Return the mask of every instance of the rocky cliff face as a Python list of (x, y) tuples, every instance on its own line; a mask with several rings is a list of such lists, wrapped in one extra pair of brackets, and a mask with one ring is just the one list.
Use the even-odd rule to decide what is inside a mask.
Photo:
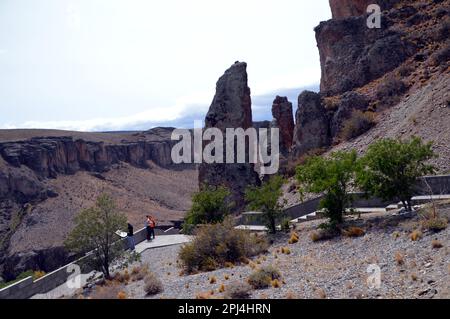
[(321, 93), (328, 95), (341, 94), (350, 90), (361, 87), (380, 77), (396, 68), (417, 51), (414, 43), (404, 38), (404, 32), (394, 28), (389, 28), (395, 23), (387, 16), (382, 16), (382, 27), (378, 29), (369, 29), (366, 24), (367, 20), (366, 16), (360, 16), (323, 22), (315, 29), (317, 44), (319, 49), (322, 72), (321, 77)]
[[(10, 279), (22, 271), (30, 269), (38, 269), (49, 271), (67, 261), (69, 256), (60, 245), (42, 247), (35, 245), (32, 250), (18, 250), (10, 254), (9, 249), (11, 240), (19, 228), (23, 228), (25, 223), (30, 226), (43, 221), (36, 218), (37, 207), (41, 206), (54, 199), (58, 202), (72, 201), (76, 194), (72, 192), (67, 199), (65, 194), (61, 194), (51, 185), (58, 184), (59, 177), (76, 174), (83, 171), (89, 172), (100, 180), (104, 178), (105, 173), (121, 167), (123, 163), (137, 168), (146, 169), (156, 166), (164, 168), (172, 168), (171, 152), (172, 146), (177, 142), (170, 140), (171, 129), (161, 128), (135, 134), (128, 134), (119, 142), (93, 140), (77, 138), (70, 136), (55, 136), (28, 138), (16, 141), (4, 138), (0, 145), (0, 276)], [(75, 214), (81, 207), (71, 202), (67, 202), (47, 208), (55, 215), (51, 220), (59, 220), (58, 214)], [(71, 218), (65, 226), (60, 228), (65, 230), (70, 229)], [(79, 185), (80, 192), (88, 185)], [(105, 140), (109, 138), (109, 134), (104, 134)], [(136, 194), (140, 193), (141, 189), (135, 189)], [(58, 200), (59, 195), (66, 199)], [(176, 168), (188, 168), (185, 166)], [(54, 232), (60, 234), (60, 230)]]
[(42, 137), (24, 141), (0, 143), (0, 153), (6, 162), (15, 167), (19, 167), (23, 165), (28, 167), (41, 177), (50, 178), (54, 178), (59, 174), (73, 174), (80, 170), (84, 170), (98, 172), (104, 172), (111, 168), (111, 165), (121, 162), (126, 162), (138, 167), (146, 168), (148, 159), (160, 166), (165, 167), (172, 165), (170, 154), (173, 143), (172, 141), (151, 142), (142, 141), (136, 142), (127, 142), (125, 141), (121, 144), (107, 145), (102, 142), (92, 142), (79, 139), (74, 141), (72, 137)]
[[(243, 62), (237, 62), (230, 67), (218, 81), (216, 87), (216, 93), (205, 119), (205, 128), (219, 128), (224, 134), (227, 128), (239, 128), (246, 129), (252, 126), (252, 118), (250, 89), (248, 86), (247, 74), (246, 69), (247, 65)], [(257, 174), (254, 170), (254, 165), (249, 163), (247, 159), (246, 163), (225, 164), (215, 163), (211, 164), (203, 163), (199, 166), (199, 187), (212, 186), (225, 186), (229, 188), (232, 194), (232, 199), (235, 203), (235, 210), (239, 212), (245, 205), (243, 196), (246, 188), (250, 185), (259, 185), (259, 178)]]
[[(319, 95), (306, 94), (299, 98), (299, 108), (297, 112), (294, 139), (294, 157), (300, 156), (312, 149), (337, 144), (348, 138), (349, 132), (351, 136), (362, 134), (375, 125), (383, 112), (396, 105), (406, 97), (442, 74), (448, 71), (450, 45), (448, 40), (450, 1), (446, 0), (424, 2), (420, 1), (383, 0), (377, 1), (353, 0), (329, 0), (334, 19), (320, 23), (315, 30), (321, 65), (321, 82)], [(368, 4), (377, 3), (382, 9), (380, 28), (368, 28), (367, 23), (368, 15), (366, 11)], [(322, 137), (314, 136), (313, 131)]]
[(380, 0), (376, 1), (372, 0), (329, 0), (331, 10), (333, 19), (342, 19), (350, 17), (358, 16), (363, 15), (367, 12), (367, 7), (372, 4), (378, 4), (382, 11), (390, 9), (399, 1), (397, 0)]

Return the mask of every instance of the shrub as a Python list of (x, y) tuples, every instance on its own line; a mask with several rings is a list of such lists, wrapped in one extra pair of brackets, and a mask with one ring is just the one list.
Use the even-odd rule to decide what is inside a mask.
[(274, 288), (280, 288), (281, 286), (281, 284), (279, 280), (277, 279), (275, 279), (271, 281), (271, 286)]
[(130, 279), (130, 275), (126, 269), (124, 272), (119, 272), (115, 274), (114, 279), (120, 283), (125, 283), (129, 281)]
[(261, 210), (262, 214), (270, 233), (276, 233), (276, 221), (282, 216), (283, 210), (283, 206), (280, 202), (280, 198), (282, 195), (282, 188), (284, 181), (282, 177), (278, 175), (274, 175), (269, 180), (259, 187), (250, 187), (246, 190), (245, 197), (249, 204), (249, 208), (253, 210)]
[(438, 232), (443, 230), (447, 228), (448, 222), (446, 218), (442, 217), (436, 217), (434, 218), (430, 218), (422, 221), (422, 228), (433, 232)]
[(255, 271), (249, 276), (248, 281), (248, 282), (253, 288), (258, 289), (262, 289), (266, 288), (270, 286), (273, 280), (279, 279), (281, 278), (281, 274), (280, 273), (277, 269), (272, 266), (265, 266)]
[(402, 253), (398, 252), (396, 252), (395, 255), (395, 260), (398, 265), (403, 265), (404, 263), (404, 257)]
[(290, 229), (290, 219), (288, 218), (286, 218), (282, 220), (281, 225), (281, 230), (285, 232), (288, 232)]
[(187, 273), (191, 273), (197, 271), (209, 271), (225, 265), (225, 263), (237, 263), (249, 257), (255, 256), (263, 252), (267, 251), (268, 245), (267, 241), (263, 238), (242, 230), (235, 229), (231, 219), (226, 219), (223, 223), (208, 225), (200, 229), (192, 241), (181, 248), (179, 254), (179, 258)]
[(311, 193), (319, 193), (325, 195), (320, 204), (320, 208), (323, 208), (326, 216), (329, 220), (327, 225), (332, 229), (336, 229), (338, 224), (342, 223), (344, 211), (348, 208), (352, 200), (352, 196), (348, 193), (353, 181), (357, 166), (357, 155), (355, 151), (349, 152), (341, 152), (332, 153), (328, 158), (320, 157), (313, 157), (308, 160), (305, 165), (297, 166), (296, 178), (300, 186), (300, 194), (303, 195), (305, 191)]
[(213, 276), (209, 278), (209, 283), (211, 284), (215, 284), (217, 280), (215, 276)]
[(284, 254), (289, 255), (291, 252), (289, 248), (287, 247), (282, 247), (281, 249), (281, 253)]
[(352, 226), (353, 227), (349, 227), (347, 230), (343, 230), (343, 234), (348, 237), (359, 237), (365, 235), (365, 231), (361, 228), (360, 227), (356, 227)]
[(249, 299), (250, 297), (251, 288), (248, 283), (234, 282), (226, 287), (225, 294), (225, 298), (230, 299)]
[(378, 88), (376, 93), (377, 97), (384, 105), (389, 106), (397, 104), (399, 101), (399, 97), (405, 92), (407, 88), (405, 84), (402, 80), (398, 79), (392, 76), (386, 79)]
[(230, 210), (233, 205), (228, 199), (231, 193), (226, 187), (209, 188), (205, 188), (194, 194), (192, 200), (193, 203), (185, 218), (184, 229), (184, 233), (190, 233), (195, 225), (202, 224), (222, 222)]
[(422, 238), (423, 234), (419, 230), (415, 230), (410, 234), (410, 238), (412, 241), (416, 241)]
[(343, 127), (340, 133), (341, 139), (346, 140), (350, 140), (359, 136), (366, 132), (370, 129), (375, 125), (375, 114), (372, 112), (363, 112), (359, 110), (354, 110), (350, 118), (343, 123)]
[(121, 286), (119, 285), (109, 284), (105, 286), (96, 286), (96, 287), (89, 297), (92, 299), (103, 299), (101, 300), (108, 299), (117, 299), (119, 298), (119, 294), (121, 291)]
[(39, 271), (34, 271), (33, 278), (35, 280), (36, 280), (46, 275), (45, 271), (37, 270)]
[(401, 141), (393, 139), (382, 139), (370, 145), (365, 155), (359, 162), (357, 173), (357, 183), (360, 188), (369, 194), (387, 200), (392, 200), (399, 198), (408, 211), (412, 211), (412, 206), (411, 199), (414, 193), (417, 182), (421, 176), (434, 172), (434, 167), (426, 162), (436, 156), (432, 149), (432, 143), (423, 143), (419, 137), (414, 137), (407, 141)]
[(132, 268), (131, 275), (131, 279), (132, 281), (136, 281), (143, 280), (148, 273), (149, 273), (149, 269), (147, 264), (140, 266), (136, 266)]
[(311, 232), (310, 235), (311, 240), (314, 242), (331, 239), (337, 236), (339, 233), (337, 230), (326, 228), (318, 230), (316, 230)]
[(298, 234), (296, 232), (292, 232), (294, 233), (291, 233), (291, 236), (288, 242), (289, 244), (293, 244), (298, 242), (299, 240)]
[(441, 242), (436, 239), (432, 241), (432, 248), (437, 249), (439, 249), (443, 247), (443, 244)]
[(149, 272), (144, 279), (144, 291), (145, 291), (147, 295), (154, 295), (159, 293), (163, 291), (163, 287), (162, 283), (159, 279), (154, 273), (150, 272)]
[(94, 251), (90, 260), (98, 270), (101, 270), (106, 278), (110, 279), (110, 265), (124, 255), (124, 251), (122, 242), (116, 240), (115, 232), (119, 229), (126, 229), (127, 222), (127, 217), (117, 209), (116, 203), (110, 195), (102, 194), (97, 198), (94, 206), (83, 210), (74, 218), (75, 226), (66, 239), (65, 246), (71, 251), (75, 253), (85, 253), (88, 251)]
[(219, 293), (223, 293), (225, 291), (225, 287), (224, 284), (221, 284), (218, 290)]
[(447, 63), (450, 59), (450, 42), (448, 42), (444, 47), (438, 50), (432, 55), (431, 59), (434, 66), (438, 66), (442, 64)]

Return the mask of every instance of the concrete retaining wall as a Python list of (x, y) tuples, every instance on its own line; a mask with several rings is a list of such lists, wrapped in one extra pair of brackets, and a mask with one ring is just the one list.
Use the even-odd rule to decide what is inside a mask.
[[(441, 175), (439, 176), (427, 176), (422, 178), (417, 185), (417, 195), (430, 195), (430, 188), (433, 195), (450, 194), (450, 175)], [(288, 208), (284, 212), (284, 217), (291, 219), (298, 218), (312, 213), (318, 210), (319, 204), (323, 197), (318, 197)], [(397, 203), (399, 201), (385, 201), (374, 197), (368, 198), (362, 193), (353, 193), (353, 207), (358, 208), (369, 208), (386, 207), (391, 204)], [(244, 225), (263, 225), (264, 223), (260, 215), (254, 214), (244, 214), (238, 220), (239, 224)]]
[[(35, 280), (30, 276), (0, 290), (0, 299), (26, 299), (36, 294), (43, 294), (59, 286), (67, 281), (72, 272), (69, 271), (71, 265), (79, 265), (82, 273), (86, 274), (92, 271), (93, 269), (88, 262), (92, 252), (89, 252), (83, 257), (75, 261), (49, 273), (40, 278)], [(179, 233), (177, 229), (173, 229), (166, 232), (168, 227), (156, 227), (155, 232), (157, 236), (175, 234)], [(145, 240), (146, 240), (146, 231), (144, 227), (134, 233), (135, 245)], [(126, 238), (120, 240), (124, 243), (124, 247), (128, 249), (128, 242)]]

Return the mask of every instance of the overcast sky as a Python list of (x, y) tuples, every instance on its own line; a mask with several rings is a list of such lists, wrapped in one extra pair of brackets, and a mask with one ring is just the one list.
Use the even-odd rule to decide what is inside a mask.
[(296, 97), (302, 87), (316, 88), (320, 78), (320, 64), (313, 29), (319, 22), (331, 18), (328, 0), (244, 0), (38, 0), (0, 0), (0, 128), (53, 128), (90, 131), (147, 129), (157, 125), (188, 126), (192, 118), (202, 119), (214, 95), (216, 81), (236, 60), (248, 62), (249, 84), (252, 91), (254, 118), (258, 120), (270, 117), (271, 102), (276, 94), (288, 95), (296, 108)]

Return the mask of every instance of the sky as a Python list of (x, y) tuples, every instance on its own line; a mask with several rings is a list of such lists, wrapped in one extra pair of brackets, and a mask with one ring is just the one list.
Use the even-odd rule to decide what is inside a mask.
[(213, 98), (217, 79), (236, 61), (244, 61), (248, 63), (249, 84), (252, 94), (254, 120), (270, 119), (271, 104), (276, 95), (287, 95), (296, 109), (297, 95), (305, 88), (316, 91), (320, 80), (320, 63), (313, 28), (331, 17), (328, 0), (163, 0), (0, 0), (0, 128), (43, 128), (94, 131), (143, 130), (156, 126), (193, 127), (193, 119), (203, 119)]

